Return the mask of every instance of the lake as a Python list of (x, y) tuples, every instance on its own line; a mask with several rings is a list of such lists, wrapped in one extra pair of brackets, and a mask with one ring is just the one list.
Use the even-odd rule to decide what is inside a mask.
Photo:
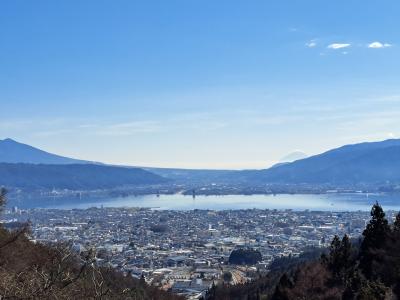
[(150, 207), (155, 209), (172, 210), (181, 210), (204, 209), (217, 210), (240, 209), (287, 209), (300, 210), (345, 211), (370, 210), (372, 204), (378, 201), (385, 210), (400, 210), (400, 194), (373, 194), (349, 193), (347, 194), (321, 194), (317, 195), (303, 194), (289, 195), (285, 194), (273, 195), (250, 195), (198, 196), (195, 197), (178, 194), (174, 195), (155, 195), (133, 196), (113, 198), (75, 197), (57, 197), (39, 198), (31, 197), (15, 199), (10, 199), (9, 206), (17, 206), (21, 208), (32, 208), (36, 207), (47, 208), (69, 209), (76, 208), (83, 209), (91, 207), (99, 207), (103, 205), (105, 207)]

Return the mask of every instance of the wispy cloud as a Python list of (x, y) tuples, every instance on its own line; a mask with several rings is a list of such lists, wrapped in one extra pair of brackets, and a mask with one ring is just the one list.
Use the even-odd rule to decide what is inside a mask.
[(71, 129), (60, 129), (58, 130), (53, 130), (41, 131), (33, 132), (32, 136), (37, 137), (43, 138), (57, 136), (66, 134), (75, 132)]
[(373, 42), (369, 44), (368, 43), (368, 48), (376, 49), (383, 48), (387, 48), (392, 46), (391, 44), (387, 43), (383, 43), (376, 41), (374, 42)]
[(271, 126), (288, 124), (298, 122), (298, 121), (303, 119), (303, 117), (298, 115), (284, 114), (282, 114), (278, 116), (269, 115), (271, 116), (264, 116), (252, 117), (254, 118), (248, 120), (248, 122), (252, 122), (256, 125), (273, 125)]
[[(372, 49), (379, 49), (392, 47), (393, 45), (389, 43), (383, 43), (379, 41), (375, 41), (373, 42), (367, 43), (361, 44), (363, 43), (331, 43), (326, 46), (327, 49), (338, 50), (343, 49), (341, 50), (351, 47), (360, 48), (364, 48), (366, 47)], [(317, 40), (316, 39), (312, 39), (305, 43), (305, 46), (309, 48), (313, 48), (317, 46), (318, 46)], [(344, 51), (340, 52), (343, 54), (348, 54), (348, 52)], [(322, 55), (326, 54), (322, 52), (321, 55)]]
[(349, 43), (333, 43), (327, 46), (328, 49), (332, 49), (336, 50), (338, 49), (347, 48), (351, 46), (351, 44)]
[(371, 97), (364, 100), (370, 102), (382, 105), (382, 104), (386, 103), (391, 104), (399, 104), (400, 102), (400, 94), (392, 94), (394, 95), (378, 96), (371, 96)]
[(311, 40), (305, 44), (307, 48), (308, 47), (309, 48), (313, 48), (317, 46), (317, 43), (315, 39)]
[(32, 121), (20, 120), (7, 120), (5, 121), (1, 121), (0, 124), (0, 130), (18, 130), (30, 128), (32, 125)]
[(158, 132), (162, 130), (162, 128), (158, 122), (152, 121), (132, 121), (134, 122), (119, 123), (103, 126), (99, 126), (95, 132), (99, 135), (116, 136), (128, 136), (141, 133), (151, 133)]
[(54, 131), (58, 131), (60, 127), (65, 127), (68, 123), (66, 119), (59, 119), (31, 119), (27, 120), (23, 119), (18, 119), (0, 120), (0, 131), (9, 132), (23, 132), (30, 131), (36, 134), (43, 132), (43, 135), (48, 135), (46, 134)]

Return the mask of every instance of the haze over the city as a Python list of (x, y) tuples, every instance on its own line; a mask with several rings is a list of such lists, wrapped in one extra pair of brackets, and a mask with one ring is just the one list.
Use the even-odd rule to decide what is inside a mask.
[(106, 163), (144, 166), (227, 169), (264, 168), (273, 164), (289, 153), (299, 151), (312, 155), (345, 144), (396, 138), (400, 136), (400, 41), (398, 36), (400, 5), (398, 1), (338, 1), (315, 1), (253, 1), (250, 6), (248, 1), (119, 1), (117, 5), (104, 1), (5, 1), (0, 3), (0, 96), (1, 102), (0, 139), (9, 137), (61, 155)]

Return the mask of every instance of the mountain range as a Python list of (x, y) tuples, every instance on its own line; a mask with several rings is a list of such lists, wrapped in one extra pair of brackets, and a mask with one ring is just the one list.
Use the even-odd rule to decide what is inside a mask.
[(8, 187), (17, 187), (31, 190), (40, 189), (53, 189), (86, 190), (109, 189), (125, 186), (158, 184), (166, 182), (167, 180), (158, 175), (152, 173), (139, 168), (129, 168), (92, 164), (66, 164), (62, 165), (50, 164), (0, 163), (0, 185)]
[(31, 146), (26, 144), (20, 143), (12, 139), (8, 138), (0, 141), (0, 162), (9, 163), (20, 163), (43, 164), (81, 164), (94, 163), (92, 162), (70, 158), (50, 153)]
[(369, 184), (379, 185), (386, 184), (400, 184), (400, 139), (393, 139), (377, 142), (362, 143), (344, 146), (316, 155), (304, 158), (296, 154), (299, 159), (289, 162), (278, 164), (268, 169), (235, 171), (227, 170), (199, 170), (164, 168), (148, 168), (113, 166), (87, 161), (74, 159), (49, 153), (25, 144), (20, 143), (10, 139), (0, 141), (0, 185), (37, 188), (99, 189), (110, 188), (126, 185), (158, 184), (172, 182), (190, 185), (209, 184), (213, 183), (253, 185), (276, 184), (346, 185)]
[(352, 184), (377, 184), (400, 183), (400, 139), (391, 139), (379, 142), (372, 142), (348, 145), (325, 152), (321, 154), (298, 160), (291, 163), (264, 170), (248, 172), (246, 175), (247, 180), (258, 182), (279, 183), (288, 183), (299, 184), (303, 183), (312, 184), (329, 184), (333, 185)]
[(111, 166), (89, 161), (74, 159), (53, 154), (19, 142), (10, 139), (0, 140), (0, 186), (4, 186), (10, 188), (18, 188), (31, 190), (52, 189), (89, 190), (106, 189), (110, 189), (123, 186), (159, 184), (164, 183), (168, 180), (160, 176), (140, 168), (130, 167)]
[(288, 154), (283, 157), (279, 160), (279, 163), (289, 163), (298, 160), (303, 159), (308, 157), (309, 156), (305, 153), (301, 151), (295, 151), (293, 152)]

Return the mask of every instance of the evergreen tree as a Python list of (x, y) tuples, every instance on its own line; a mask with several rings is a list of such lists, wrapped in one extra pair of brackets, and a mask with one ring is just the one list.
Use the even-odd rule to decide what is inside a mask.
[(367, 278), (372, 278), (374, 275), (373, 269), (373, 265), (375, 260), (380, 259), (376, 255), (377, 251), (384, 248), (386, 242), (391, 231), (387, 219), (385, 218), (385, 214), (381, 206), (377, 203), (373, 205), (371, 212), (371, 219), (369, 223), (363, 233), (364, 238), (361, 245), (360, 252), (360, 267)]
[(348, 274), (351, 267), (353, 263), (352, 258), (352, 246), (348, 235), (344, 235), (341, 241), (336, 234), (331, 243), (329, 257), (324, 259), (327, 261), (327, 265), (329, 269), (333, 275), (335, 280), (339, 281), (344, 283), (348, 279), (349, 275)]
[(340, 263), (341, 265), (341, 252), (340, 254), (341, 243), (340, 238), (336, 235), (335, 235), (331, 243), (330, 247), (330, 251), (328, 261), (328, 266), (329, 268), (332, 272), (335, 278), (337, 278), (339, 274), (341, 268)]
[(284, 273), (281, 277), (276, 287), (275, 292), (272, 298), (274, 300), (289, 300), (286, 290), (291, 288), (293, 285), (293, 284), (287, 273)]
[(380, 275), (380, 279), (388, 286), (394, 286), (394, 292), (400, 297), (400, 236), (400, 212), (396, 217), (395, 221), (392, 227), (392, 231), (388, 238), (386, 242), (385, 249), (379, 250), (381, 251), (377, 253), (383, 258), (382, 263), (374, 268)]
[(342, 264), (344, 269), (346, 270), (351, 267), (352, 263), (353, 265), (352, 256), (352, 245), (349, 236), (346, 234), (345, 234), (342, 239), (341, 244), (341, 249), (340, 247), (341, 252)]
[(357, 269), (352, 269), (349, 273), (348, 279), (346, 283), (344, 291), (342, 295), (342, 299), (345, 300), (351, 300), (356, 299), (356, 296), (361, 289), (362, 285), (362, 277)]
[(396, 216), (396, 218), (393, 225), (393, 230), (395, 233), (399, 233), (400, 235), (400, 211)]
[(142, 274), (139, 281), (140, 286), (142, 286), (142, 287), (147, 285), (145, 280), (145, 276)]
[(7, 192), (5, 188), (0, 188), (0, 212), (4, 209), (6, 202), (6, 196)]
[(260, 289), (257, 289), (256, 296), (256, 300), (260, 300), (261, 299), (260, 294)]

